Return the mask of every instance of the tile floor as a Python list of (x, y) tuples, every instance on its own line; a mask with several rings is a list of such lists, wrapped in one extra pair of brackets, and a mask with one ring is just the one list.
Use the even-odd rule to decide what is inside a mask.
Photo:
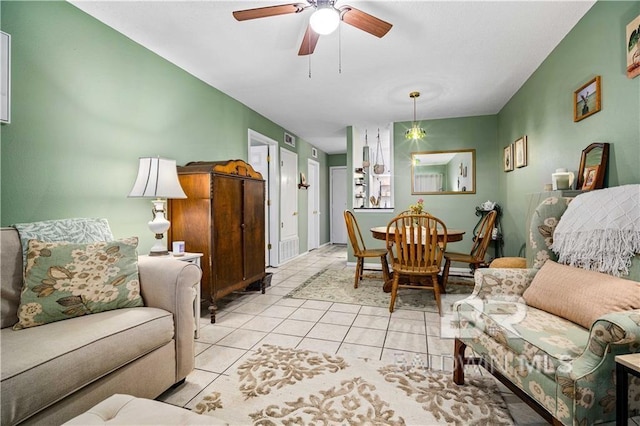
[[(330, 245), (313, 251), (279, 267), (268, 269), (273, 273), (271, 284), (264, 295), (257, 292), (234, 293), (220, 302), (215, 324), (211, 324), (207, 309), (202, 310), (200, 337), (196, 341), (195, 369), (187, 378), (184, 384), (161, 395), (159, 400), (190, 409), (208, 393), (207, 387), (219, 376), (229, 374), (241, 358), (248, 356), (264, 343), (384, 360), (388, 362), (412, 362), (450, 371), (453, 367), (453, 339), (440, 339), (440, 317), (435, 313), (397, 309), (392, 315), (394, 319), (403, 318), (402, 322), (390, 321), (389, 309), (350, 304), (286, 298), (282, 297), (324, 268), (355, 268), (346, 264), (346, 246)], [(504, 387), (499, 385), (513, 417), (518, 425), (540, 425), (547, 424), (541, 417)]]

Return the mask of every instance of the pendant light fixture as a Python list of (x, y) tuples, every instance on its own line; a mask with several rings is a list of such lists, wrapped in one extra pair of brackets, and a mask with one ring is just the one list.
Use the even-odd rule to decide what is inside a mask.
[(426, 135), (426, 131), (422, 128), (418, 126), (416, 119), (416, 99), (420, 96), (420, 92), (414, 91), (409, 94), (409, 97), (413, 99), (414, 105), (414, 110), (412, 127), (406, 131), (405, 135), (405, 139), (410, 140), (416, 140), (424, 138)]

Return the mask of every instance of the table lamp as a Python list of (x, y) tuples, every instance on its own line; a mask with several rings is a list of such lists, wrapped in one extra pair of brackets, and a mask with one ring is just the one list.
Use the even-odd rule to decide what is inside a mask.
[(153, 206), (152, 210), (153, 216), (153, 220), (149, 221), (148, 225), (150, 229), (155, 235), (156, 241), (149, 254), (151, 256), (155, 256), (168, 255), (169, 253), (165, 244), (163, 244), (163, 234), (170, 228), (170, 223), (165, 216), (165, 203), (166, 199), (182, 198), (187, 198), (179, 182), (177, 172), (175, 160), (166, 159), (158, 157), (144, 157), (139, 159), (139, 168), (137, 177), (132, 189), (127, 197), (146, 198), (155, 198), (152, 202)]

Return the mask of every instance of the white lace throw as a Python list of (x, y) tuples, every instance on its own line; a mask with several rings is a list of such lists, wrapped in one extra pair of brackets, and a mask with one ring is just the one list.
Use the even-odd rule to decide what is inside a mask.
[(632, 258), (636, 253), (640, 253), (640, 184), (634, 184), (583, 193), (575, 198), (562, 216), (555, 230), (551, 248), (559, 257), (558, 262), (569, 265), (619, 276), (628, 274)]

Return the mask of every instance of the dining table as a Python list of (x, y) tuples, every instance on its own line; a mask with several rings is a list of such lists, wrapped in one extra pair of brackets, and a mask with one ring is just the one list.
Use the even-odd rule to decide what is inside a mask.
[[(460, 229), (447, 229), (447, 234), (446, 243), (462, 241), (465, 231)], [(370, 228), (373, 238), (380, 240), (386, 241), (387, 233), (387, 226), (379, 226)], [(383, 283), (383, 291), (387, 293), (392, 291), (391, 290), (393, 278), (391, 277)], [(438, 235), (439, 242), (444, 240), (444, 233), (439, 230)], [(392, 227), (388, 229), (390, 233), (393, 233), (395, 228)]]
[[(462, 241), (465, 231), (460, 229), (447, 229), (447, 243), (454, 242)], [(387, 232), (387, 226), (380, 226), (376, 227), (372, 227), (370, 230), (372, 234), (373, 238), (385, 241)], [(444, 234), (439, 231), (438, 236), (439, 240), (444, 240)], [(389, 229), (390, 234), (391, 233), (395, 232), (393, 227)]]

